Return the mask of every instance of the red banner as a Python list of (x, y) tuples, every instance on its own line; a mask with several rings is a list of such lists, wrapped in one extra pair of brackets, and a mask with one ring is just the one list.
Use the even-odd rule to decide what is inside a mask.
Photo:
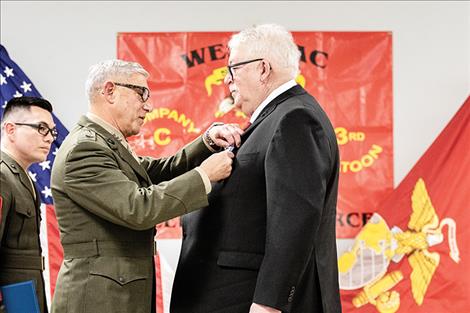
[(470, 96), (448, 125), (392, 194), (379, 205), (377, 214), (371, 218), (355, 239), (355, 243), (349, 251), (342, 253), (339, 259), (340, 285), (343, 289), (351, 289), (342, 293), (344, 312), (364, 312), (463, 313), (470, 312), (470, 228), (468, 187), (470, 186)]
[[(387, 32), (293, 32), (294, 38), (301, 52), (301, 72), (297, 79), (319, 102), (327, 112), (335, 127), (341, 155), (341, 169), (337, 232), (338, 238), (352, 238), (372, 214), (380, 200), (393, 189), (392, 94), (392, 35)], [(226, 87), (223, 83), (228, 56), (227, 43), (233, 33), (223, 32), (190, 32), (184, 33), (119, 33), (118, 38), (118, 58), (138, 62), (150, 72), (149, 84), (151, 91), (151, 100), (154, 110), (148, 114), (142, 132), (130, 142), (139, 155), (168, 156), (200, 134), (214, 121), (243, 123), (246, 118), (243, 113), (233, 109)], [(179, 237), (179, 223), (177, 219), (160, 226), (159, 236), (165, 238)]]

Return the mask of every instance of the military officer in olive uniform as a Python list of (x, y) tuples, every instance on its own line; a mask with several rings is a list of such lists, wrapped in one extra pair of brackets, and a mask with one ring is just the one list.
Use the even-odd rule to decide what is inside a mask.
[(147, 80), (148, 74), (139, 64), (117, 60), (108, 60), (91, 67), (86, 86), (90, 109), (64, 141), (56, 157), (52, 173), (52, 190), (64, 253), (64, 260), (60, 270), (52, 306), (52, 312), (69, 313), (103, 312), (144, 313), (155, 312), (154, 237), (156, 224), (206, 206), (211, 183), (225, 178), (230, 174), (233, 155), (229, 150), (213, 154), (214, 149), (231, 145), (240, 145), (241, 130), (232, 125), (218, 125), (213, 127), (173, 156), (161, 159), (136, 156), (125, 139), (138, 133), (144, 121), (145, 114), (151, 110)]
[(47, 306), (42, 273), (44, 269), (39, 236), (40, 224), (40, 197), (31, 179), (27, 173), (27, 169), (32, 163), (44, 161), (57, 134), (51, 113), (53, 108), (48, 101), (40, 98), (30, 97), (12, 98), (6, 105), (2, 121), (1, 143), (0, 200), (1, 204), (0, 215), (0, 286), (31, 280), (35, 282), (38, 301), (41, 312), (47, 312)]

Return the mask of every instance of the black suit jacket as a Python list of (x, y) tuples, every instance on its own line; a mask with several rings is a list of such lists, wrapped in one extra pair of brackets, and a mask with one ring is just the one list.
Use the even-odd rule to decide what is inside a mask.
[(299, 86), (295, 86), (280, 95), (265, 108), (257, 119), (245, 132), (242, 145), (236, 153), (232, 174), (228, 179), (215, 185), (210, 195), (208, 207), (183, 217), (183, 238), (181, 254), (172, 291), (171, 313), (248, 313), (252, 302), (276, 308), (285, 312), (297, 313), (324, 312), (341, 312), (338, 282), (335, 225), (339, 164), (338, 149), (334, 130), (327, 116), (315, 99)]

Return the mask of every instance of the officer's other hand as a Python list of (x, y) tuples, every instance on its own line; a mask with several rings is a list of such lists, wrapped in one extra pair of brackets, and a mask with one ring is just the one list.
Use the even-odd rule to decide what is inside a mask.
[(211, 182), (216, 182), (226, 178), (231, 174), (232, 166), (234, 155), (232, 152), (226, 150), (221, 152), (212, 155), (204, 161), (202, 163), (200, 166), (208, 176)]

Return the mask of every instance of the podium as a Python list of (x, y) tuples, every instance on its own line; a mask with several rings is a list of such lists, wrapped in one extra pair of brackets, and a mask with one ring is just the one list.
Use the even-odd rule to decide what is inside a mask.
[(16, 283), (8, 285), (0, 286), (0, 289), (3, 296), (3, 302), (8, 313), (40, 313), (38, 301), (36, 293), (34, 280), (24, 281), (25, 282)]

